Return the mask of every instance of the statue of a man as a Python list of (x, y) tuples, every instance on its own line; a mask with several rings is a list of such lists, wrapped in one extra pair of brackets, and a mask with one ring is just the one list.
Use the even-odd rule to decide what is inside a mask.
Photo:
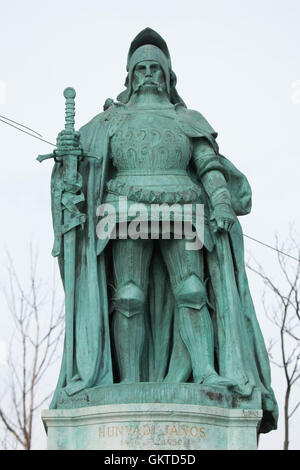
[[(128, 55), (126, 89), (118, 97), (118, 101), (107, 100), (103, 111), (77, 132), (61, 131), (57, 141), (58, 150), (66, 149), (69, 145), (83, 149), (84, 156), (78, 166), (78, 186), (85, 198), (77, 205), (87, 218), (82, 229), (74, 211), (73, 227), (77, 225), (76, 240), (75, 284), (71, 327), (71, 344), (66, 340), (60, 376), (52, 406), (56, 407), (57, 393), (63, 389), (69, 396), (95, 386), (118, 383), (155, 382), (190, 382), (218, 387), (223, 386), (244, 397), (250, 397), (255, 386), (261, 390), (264, 416), (261, 432), (276, 428), (277, 406), (270, 383), (270, 370), (268, 357), (253, 306), (245, 273), (242, 232), (236, 216), (249, 213), (251, 208), (251, 190), (245, 177), (224, 157), (220, 155), (216, 141), (217, 134), (200, 113), (188, 109), (176, 91), (176, 80), (166, 42), (154, 31), (147, 27), (133, 40)], [(178, 238), (172, 229), (168, 240), (159, 232), (155, 236), (148, 233), (132, 238), (122, 236), (119, 200), (127, 197), (127, 225), (130, 221), (130, 207), (141, 202), (147, 209), (147, 221), (151, 222), (151, 204), (180, 205), (191, 204), (193, 222), (196, 203), (205, 205), (203, 249), (187, 250), (185, 237)], [(64, 259), (61, 200), (64, 191), (62, 161), (55, 163), (52, 179), (52, 204), (55, 235), (54, 255), (59, 257), (62, 277), (64, 281)], [(101, 204), (110, 204), (117, 209), (115, 237), (97, 238), (97, 225), (101, 219), (99, 208)], [(67, 373), (66, 353), (69, 347), (73, 350), (71, 372)], [(88, 158), (89, 154), (100, 158)], [(66, 202), (64, 210), (70, 210)]]

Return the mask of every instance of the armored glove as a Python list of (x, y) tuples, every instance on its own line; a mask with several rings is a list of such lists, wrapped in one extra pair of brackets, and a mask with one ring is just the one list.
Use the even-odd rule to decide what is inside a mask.
[(214, 191), (211, 195), (210, 200), (213, 207), (213, 211), (210, 219), (212, 223), (213, 229), (215, 231), (219, 230), (230, 231), (236, 219), (236, 216), (232, 208), (231, 204), (231, 200), (230, 193), (226, 186), (221, 186)]

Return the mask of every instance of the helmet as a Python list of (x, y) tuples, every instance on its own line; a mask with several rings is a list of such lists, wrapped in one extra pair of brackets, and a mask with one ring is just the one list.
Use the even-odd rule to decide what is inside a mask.
[(175, 73), (172, 71), (170, 54), (166, 43), (162, 37), (156, 32), (150, 28), (147, 28), (143, 30), (135, 37), (130, 46), (127, 59), (127, 70), (128, 74), (125, 83), (126, 90), (119, 94), (117, 100), (125, 104), (129, 101), (132, 94), (132, 77), (134, 68), (139, 62), (147, 60), (155, 61), (160, 64), (165, 76), (167, 90), (170, 97), (170, 101), (174, 104), (179, 103), (184, 104), (177, 92), (175, 87), (177, 81)]

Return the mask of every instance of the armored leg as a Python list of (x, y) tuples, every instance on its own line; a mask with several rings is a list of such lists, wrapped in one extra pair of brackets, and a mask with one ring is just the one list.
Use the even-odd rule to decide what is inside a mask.
[(203, 254), (203, 250), (191, 251), (186, 250), (185, 245), (185, 239), (180, 240), (165, 240), (160, 243), (162, 254), (168, 270), (171, 281), (175, 299), (179, 312), (179, 328), (182, 339), (190, 355), (192, 366), (194, 382), (201, 383), (219, 385), (234, 386), (232, 382), (225, 378), (220, 377), (216, 372), (214, 366), (214, 340), (213, 327), (208, 308), (208, 301), (204, 283)]
[(140, 370), (141, 366), (141, 359), (145, 336), (144, 312), (147, 295), (149, 266), (152, 253), (152, 244), (151, 240), (128, 240), (114, 240), (112, 247), (114, 274), (114, 291), (112, 299), (113, 310), (113, 336), (120, 377), (120, 381), (124, 383), (132, 383), (139, 382), (141, 378)]

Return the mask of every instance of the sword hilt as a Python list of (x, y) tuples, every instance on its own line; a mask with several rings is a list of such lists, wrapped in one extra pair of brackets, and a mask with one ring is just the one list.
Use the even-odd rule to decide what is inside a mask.
[[(65, 98), (65, 130), (75, 131), (75, 101), (76, 93), (75, 89), (71, 87), (67, 87), (64, 91), (63, 94)], [(98, 155), (91, 153), (83, 153), (82, 148), (74, 148), (76, 149), (66, 147), (60, 150), (54, 150), (52, 154), (40, 155), (36, 159), (41, 162), (47, 159), (53, 158), (57, 162), (61, 161), (60, 158), (66, 154), (70, 153), (78, 158), (88, 157), (89, 158), (94, 158), (101, 161), (102, 157)]]
[(75, 118), (75, 102), (76, 92), (73, 87), (69, 87), (64, 90), (64, 96), (66, 100), (65, 103), (65, 129), (68, 130), (74, 130)]

